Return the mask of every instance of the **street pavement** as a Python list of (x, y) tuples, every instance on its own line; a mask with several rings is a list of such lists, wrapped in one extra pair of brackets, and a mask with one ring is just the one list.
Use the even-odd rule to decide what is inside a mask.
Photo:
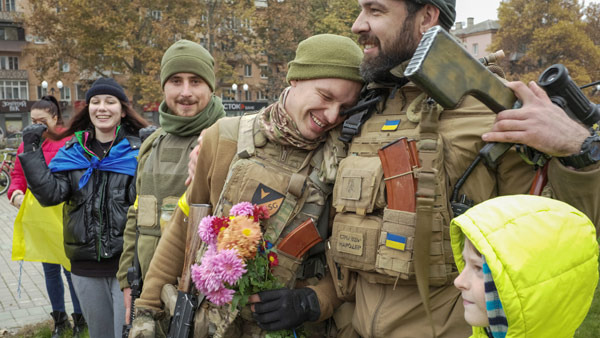
[[(38, 262), (24, 262), (11, 260), (13, 229), (13, 225), (18, 210), (9, 204), (6, 195), (0, 195), (0, 287), (0, 334), (7, 332), (13, 333), (25, 325), (37, 323), (51, 319), (50, 313), (52, 309), (46, 290), (42, 264)], [(65, 303), (67, 312), (70, 316), (73, 311), (69, 290), (64, 274), (61, 274), (65, 285)]]

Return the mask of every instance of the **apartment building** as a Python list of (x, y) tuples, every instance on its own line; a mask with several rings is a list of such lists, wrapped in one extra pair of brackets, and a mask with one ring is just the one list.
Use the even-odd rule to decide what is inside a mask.
[(478, 58), (484, 57), (490, 53), (488, 49), (492, 42), (494, 36), (500, 28), (499, 22), (496, 20), (488, 20), (475, 24), (474, 22), (474, 18), (467, 18), (466, 26), (464, 22), (456, 22), (454, 28), (451, 32), (461, 40), (468, 51), (473, 57)]
[[(32, 104), (44, 95), (51, 94), (59, 99), (66, 119), (85, 105), (85, 92), (90, 85), (99, 75), (83, 73), (77, 70), (76, 65), (61, 61), (42, 78), (37, 78), (35, 71), (36, 63), (32, 56), (26, 53), (26, 48), (34, 48), (47, 42), (29, 33), (26, 26), (25, 19), (30, 7), (30, 0), (0, 0), (0, 139), (19, 136), (22, 129), (31, 122), (29, 112)], [(237, 115), (262, 108), (277, 98), (278, 93), (271, 93), (267, 90), (269, 81), (269, 75), (287, 71), (285, 62), (269, 62), (265, 59), (263, 63), (255, 64), (238, 60), (228, 60), (234, 67), (236, 75), (233, 81), (224, 82), (219, 80), (214, 93), (222, 98), (228, 115)], [(158, 124), (158, 101), (141, 107), (140, 112), (149, 121)], [(255, 4), (259, 8), (266, 6), (266, 2), (257, 0)], [(118, 81), (124, 84), (127, 80), (125, 76), (116, 76)], [(199, 36), (197, 42), (206, 45), (206, 40)], [(159, 16), (161, 13), (151, 13)]]

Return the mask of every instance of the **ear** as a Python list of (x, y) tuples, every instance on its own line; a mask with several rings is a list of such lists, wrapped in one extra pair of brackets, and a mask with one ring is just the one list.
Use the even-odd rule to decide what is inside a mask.
[(290, 84), (292, 87), (296, 87), (297, 83), (297, 80), (290, 80)]
[(437, 7), (430, 4), (426, 4), (417, 14), (417, 20), (418, 30), (421, 34), (421, 35), (425, 33), (428, 29), (434, 26), (439, 24), (439, 19), (440, 11)]

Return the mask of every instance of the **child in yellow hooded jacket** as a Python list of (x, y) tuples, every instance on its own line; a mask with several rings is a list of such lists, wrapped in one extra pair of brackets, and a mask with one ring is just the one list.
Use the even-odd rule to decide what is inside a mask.
[(473, 328), (473, 338), (486, 337), (498, 338), (529, 337), (572, 337), (588, 312), (598, 280), (598, 247), (594, 225), (583, 213), (563, 202), (539, 196), (523, 195), (497, 197), (477, 205), (452, 221), (450, 228), (453, 253), (460, 273), (453, 284), (461, 291), (465, 310), (465, 319)]

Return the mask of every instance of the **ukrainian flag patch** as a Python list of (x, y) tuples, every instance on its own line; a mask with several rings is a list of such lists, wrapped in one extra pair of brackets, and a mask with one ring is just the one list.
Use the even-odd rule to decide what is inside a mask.
[(393, 131), (397, 130), (401, 120), (386, 120), (385, 124), (382, 126), (381, 131)]
[(405, 250), (406, 242), (406, 237), (389, 233), (388, 233), (386, 237), (386, 243), (385, 245), (390, 248), (399, 250), (403, 251)]

